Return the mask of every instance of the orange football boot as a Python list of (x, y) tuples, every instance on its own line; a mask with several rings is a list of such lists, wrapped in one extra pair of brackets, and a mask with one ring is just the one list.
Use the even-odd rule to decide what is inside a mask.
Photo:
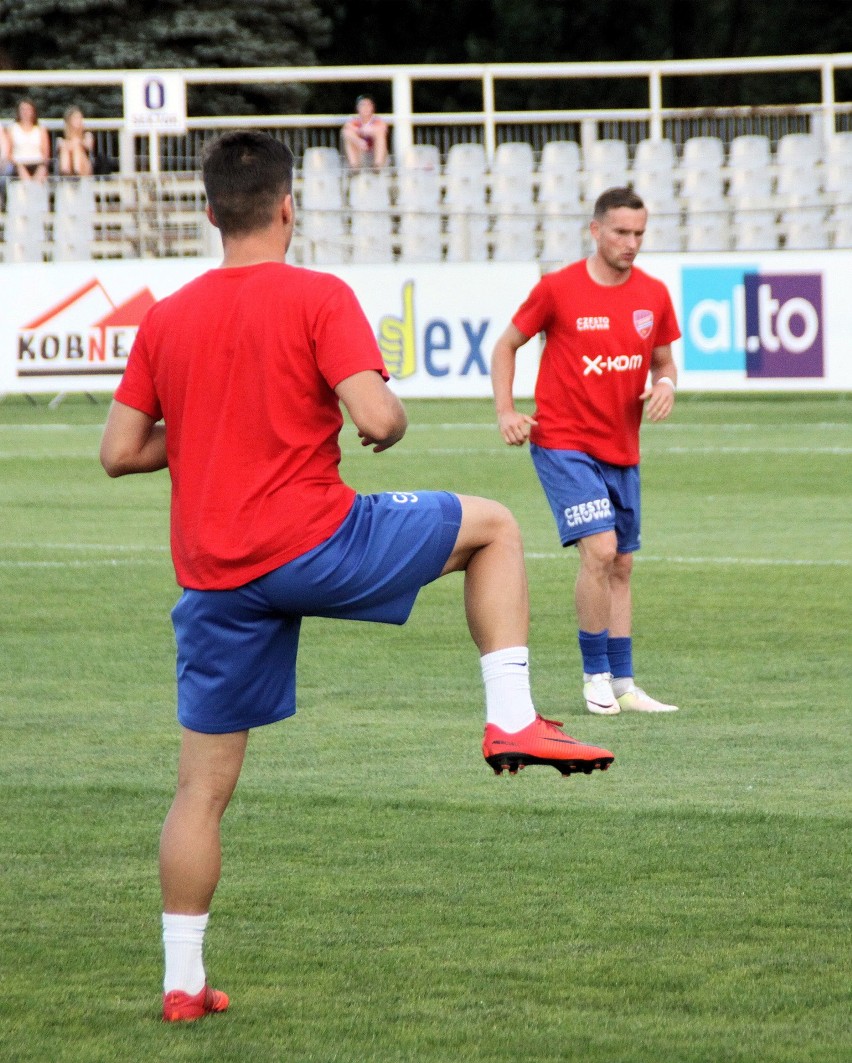
[(224, 993), (206, 985), (199, 993), (192, 995), (180, 990), (173, 990), (163, 995), (163, 1020), (167, 1022), (188, 1021), (194, 1021), (208, 1014), (225, 1011), (229, 1005), (229, 997)]
[(561, 723), (536, 715), (535, 720), (517, 733), (508, 733), (493, 724), (486, 725), (483, 743), (483, 755), (496, 774), (501, 774), (505, 768), (513, 775), (527, 765), (551, 765), (566, 776), (579, 771), (589, 775), (595, 769), (606, 770), (614, 759), (614, 755), (608, 750), (579, 742), (560, 730)]

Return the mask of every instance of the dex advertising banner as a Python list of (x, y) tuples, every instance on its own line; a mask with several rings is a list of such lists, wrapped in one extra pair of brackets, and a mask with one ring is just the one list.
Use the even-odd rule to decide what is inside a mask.
[[(0, 266), (0, 393), (90, 392), (113, 391), (125, 365), (139, 325), (148, 307), (218, 262), (214, 260), (182, 259)], [(536, 283), (539, 274), (534, 264), (483, 267), (465, 264), (449, 266), (356, 266), (331, 269), (353, 288), (373, 326), (395, 390), (407, 397), (490, 396), (489, 363), (494, 341), (508, 323), (511, 311)], [(518, 369), (519, 394), (531, 395), (538, 363), (538, 346), (533, 344)]]

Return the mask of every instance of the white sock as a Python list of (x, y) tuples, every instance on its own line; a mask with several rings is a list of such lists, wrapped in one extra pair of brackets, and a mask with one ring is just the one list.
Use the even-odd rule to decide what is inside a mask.
[(509, 647), (481, 656), (482, 674), (486, 697), (486, 721), (509, 733), (515, 733), (532, 723), (536, 716), (531, 696), (530, 688), (528, 651), (527, 647)]
[(620, 697), (624, 694), (633, 689), (635, 685), (633, 677), (623, 677), (621, 678), (613, 679), (611, 684), (616, 698)]
[(203, 989), (206, 979), (202, 955), (204, 935), (210, 914), (188, 915), (163, 913), (162, 920), (165, 961), (164, 991), (181, 990), (194, 996)]

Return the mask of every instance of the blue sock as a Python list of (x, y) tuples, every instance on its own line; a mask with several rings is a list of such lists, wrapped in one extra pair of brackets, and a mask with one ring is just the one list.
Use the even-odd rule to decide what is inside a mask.
[(633, 677), (632, 645), (632, 637), (608, 637), (607, 651), (611, 673), (614, 679)]
[(608, 629), (604, 630), (598, 633), (590, 633), (582, 630), (578, 631), (578, 640), (583, 662), (583, 672), (590, 675), (609, 672), (609, 661), (607, 652), (608, 636)]

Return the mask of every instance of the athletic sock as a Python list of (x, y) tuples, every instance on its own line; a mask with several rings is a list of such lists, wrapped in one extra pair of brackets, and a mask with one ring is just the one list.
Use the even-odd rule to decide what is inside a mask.
[[(609, 669), (613, 677), (613, 689), (618, 697), (633, 686), (632, 637), (609, 637), (607, 647), (610, 668)], [(616, 682), (620, 689), (616, 690)]]
[(510, 647), (481, 656), (481, 665), (486, 697), (486, 722), (495, 725), (504, 731), (511, 733), (519, 731), (534, 721), (536, 715), (531, 696), (529, 673), (528, 647)]
[(584, 676), (610, 672), (610, 667), (607, 650), (608, 640), (608, 629), (604, 630), (598, 633), (592, 633), (582, 630), (578, 631), (578, 640), (583, 663)]
[(202, 956), (203, 942), (209, 914), (191, 915), (163, 913), (162, 920), (165, 961), (164, 991), (181, 990), (194, 996), (203, 989), (206, 979)]

